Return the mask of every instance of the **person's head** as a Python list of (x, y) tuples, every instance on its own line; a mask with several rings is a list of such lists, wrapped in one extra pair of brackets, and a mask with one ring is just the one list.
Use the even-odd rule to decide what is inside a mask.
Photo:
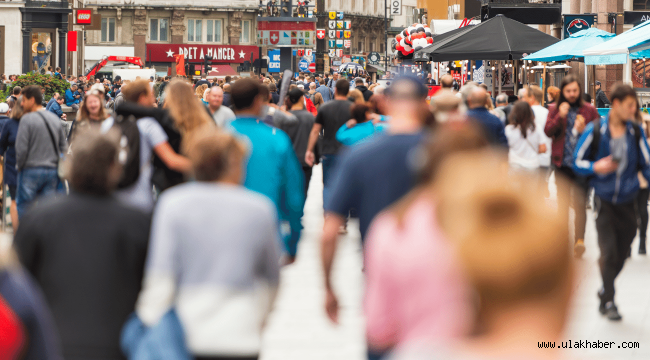
[(485, 107), (487, 101), (488, 95), (484, 89), (480, 87), (474, 87), (469, 93), (467, 97), (467, 104), (468, 108), (473, 109)]
[(22, 90), (23, 89), (19, 86), (17, 86), (13, 88), (13, 95), (17, 97), (18, 96), (21, 94)]
[(212, 120), (205, 110), (202, 103), (195, 96), (190, 84), (183, 80), (175, 79), (167, 86), (165, 90), (167, 94), (165, 101), (165, 105), (177, 128), (183, 134), (187, 134), (209, 123)]
[(122, 80), (120, 75), (117, 75), (114, 79), (114, 84), (119, 84), (117, 85), (121, 84), (121, 80)]
[(443, 93), (434, 97), (434, 101), (431, 102), (431, 111), (435, 117), (438, 123), (444, 123), (449, 121), (460, 120), (465, 120), (461, 115), (461, 106), (462, 100), (458, 97), (454, 95), (447, 92), (448, 93)]
[(611, 113), (617, 117), (622, 121), (633, 120), (637, 109), (638, 109), (637, 102), (636, 93), (634, 89), (628, 85), (620, 83), (615, 85), (610, 94), (611, 109)]
[(339, 73), (338, 72), (334, 72), (332, 75), (332, 76), (334, 80), (338, 80), (339, 76)]
[(360, 90), (356, 89), (349, 90), (348, 95), (348, 100), (349, 100), (356, 104), (361, 104), (365, 103), (364, 97)]
[(270, 92), (275, 93), (273, 92), (277, 92), (277, 88), (276, 84), (272, 83), (271, 82), (268, 86)]
[(119, 182), (122, 175), (122, 166), (119, 161), (120, 148), (119, 147), (120, 136), (119, 131), (112, 129), (106, 134), (101, 134), (98, 128), (85, 128), (80, 136), (76, 136), (74, 144), (74, 151), (68, 161), (70, 165), (68, 177), (70, 188), (76, 192), (81, 193), (98, 196), (108, 196), (116, 187)]
[(558, 106), (567, 101), (571, 106), (582, 106), (583, 102), (582, 95), (582, 88), (578, 79), (575, 75), (569, 74), (563, 78), (560, 87), (560, 91), (558, 103)]
[(335, 89), (335, 96), (346, 97), (347, 97), (350, 89), (350, 85), (348, 81), (344, 79), (341, 79), (336, 82)]
[(109, 116), (104, 105), (104, 97), (102, 93), (98, 91), (94, 90), (87, 93), (79, 108), (78, 117), (79, 121), (102, 121), (108, 118)]
[(596, 91), (601, 89), (601, 82), (599, 81), (595, 81), (595, 87)]
[(423, 109), (429, 111), (427, 107), (426, 98), (428, 94), (428, 89), (419, 79), (410, 77), (402, 77), (393, 81), (389, 87), (384, 91), (386, 110), (386, 115), (398, 117), (404, 115), (404, 117), (416, 118), (422, 120)]
[(233, 83), (231, 90), (232, 103), (234, 108), (235, 113), (241, 113), (243, 112), (251, 114), (259, 114), (265, 101), (260, 95), (260, 87), (263, 86), (256, 80), (249, 78), (244, 78)]
[(199, 99), (203, 99), (204, 94), (206, 89), (208, 89), (208, 85), (207, 84), (203, 84), (201, 85), (196, 87), (195, 92), (196, 97)]
[(526, 139), (528, 130), (535, 130), (535, 125), (534, 121), (535, 117), (531, 107), (528, 102), (524, 101), (517, 101), (513, 106), (509, 116), (509, 124), (512, 124), (520, 130), (524, 139), (525, 137)]
[[(224, 182), (238, 184), (242, 182), (244, 171), (246, 151), (245, 145), (232, 134), (213, 128), (207, 128), (195, 132), (190, 136), (186, 146), (185, 152), (192, 165), (192, 174), (197, 181), (204, 182)], [(236, 86), (234, 91), (238, 92)]]
[(227, 83), (231, 82), (231, 76), (229, 75), (228, 74), (225, 78), (225, 82)]
[(527, 95), (525, 100), (528, 104), (532, 106), (535, 105), (541, 105), (541, 104), (543, 100), (543, 91), (540, 87), (536, 86), (528, 86), (527, 89)]
[(47, 70), (51, 72), (52, 70), (52, 66), (48, 66), (47, 69)]
[(527, 88), (522, 88), (518, 90), (517, 96), (519, 101), (524, 101), (527, 96)]
[[(534, 173), (511, 171), (505, 157), (495, 151), (482, 150), (454, 154), (448, 157), (440, 167), (432, 189), (435, 194), (437, 221), (449, 242), (453, 245), (467, 277), (477, 296), (478, 315), (475, 329), (491, 335), (508, 329), (511, 325), (503, 319), (517, 319), (521, 326), (543, 327), (542, 331), (560, 335), (566, 322), (574, 277), (572, 258), (567, 250), (568, 234), (568, 218), (552, 207), (541, 205), (544, 201), (546, 182), (537, 180)], [(522, 316), (530, 316), (531, 323), (521, 323)]]
[(63, 105), (65, 102), (65, 97), (60, 95), (59, 93), (56, 93), (52, 96), (59, 105)]
[(502, 93), (498, 95), (495, 100), (497, 109), (499, 107), (507, 106), (508, 104), (508, 95), (504, 93)]
[(56, 72), (60, 72), (61, 70), (61, 68), (60, 67), (56, 67)]
[(36, 110), (40, 108), (42, 103), (43, 97), (40, 86), (35, 85), (31, 85), (26, 87), (22, 90), (23, 102), (22, 106), (25, 112), (28, 113)]
[(9, 112), (10, 111), (9, 106), (7, 103), (3, 102), (1, 103), (0, 104), (0, 115), (3, 116), (7, 116), (7, 115)]
[(559, 94), (560, 91), (558, 87), (553, 86), (549, 86), (547, 90), (547, 100), (552, 103), (553, 102), (557, 101)]
[(20, 120), (22, 116), (23, 116), (25, 112), (23, 106), (23, 96), (19, 96), (11, 109), (10, 117), (16, 120)]
[(208, 104), (211, 109), (211, 110), (215, 111), (219, 109), (223, 102), (223, 90), (218, 86), (214, 86), (212, 87), (211, 87), (207, 98)]
[(309, 86), (310, 90), (314, 90), (316, 89), (316, 85), (313, 81)]
[[(153, 107), (155, 103), (155, 98), (152, 90), (147, 80), (135, 80), (124, 85), (121, 90), (125, 101), (138, 104), (138, 105), (146, 107)], [(166, 99), (170, 99), (167, 96)]]
[(78, 85), (76, 84), (72, 84), (70, 88), (71, 91), (74, 92), (78, 90)]
[(583, 101), (586, 103), (591, 103), (592, 99), (591, 95), (587, 93), (583, 93), (582, 96)]
[(364, 86), (364, 80), (361, 78), (356, 78), (355, 81), (355, 86)]
[(303, 109), (304, 107), (304, 97), (303, 99), (304, 93), (300, 89), (296, 88), (294, 89), (293, 89), (287, 93), (286, 101), (287, 109), (290, 109), (295, 106), (298, 108)]
[(441, 78), (440, 79), (440, 84), (443, 89), (451, 89), (453, 86), (453, 77), (450, 75), (445, 75)]
[(231, 84), (227, 83), (226, 82), (223, 86), (223, 92), (226, 93), (230, 93), (231, 91)]
[(357, 121), (357, 123), (362, 123), (367, 121), (371, 111), (370, 107), (369, 107), (365, 104), (353, 104), (350, 109), (351, 118)]

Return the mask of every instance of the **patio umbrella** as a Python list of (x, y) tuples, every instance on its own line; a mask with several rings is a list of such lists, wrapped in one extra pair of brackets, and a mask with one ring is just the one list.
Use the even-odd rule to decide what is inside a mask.
[(647, 21), (617, 36), (610, 41), (593, 46), (584, 50), (585, 59), (585, 63), (589, 65), (628, 64), (628, 57), (632, 59), (644, 58), (650, 54), (650, 21)]
[(524, 60), (547, 62), (573, 60), (580, 58), (584, 58), (583, 50), (603, 43), (615, 37), (615, 35), (605, 31), (595, 28), (590, 28), (576, 33), (565, 39), (525, 57)]

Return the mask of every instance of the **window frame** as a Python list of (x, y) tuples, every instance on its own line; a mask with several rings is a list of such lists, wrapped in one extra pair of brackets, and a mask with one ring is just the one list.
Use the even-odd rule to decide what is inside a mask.
[[(207, 33), (204, 29), (204, 25), (207, 29), (207, 23), (206, 19), (193, 18), (189, 18), (187, 21), (187, 25), (186, 38), (188, 43), (204, 43), (203, 37), (203, 33)], [(190, 40), (190, 22), (192, 22), (193, 32), (193, 38), (194, 39)], [(200, 26), (197, 27), (197, 22), (200, 22)], [(200, 37), (197, 41), (197, 39), (200, 35)], [(198, 37), (197, 35), (198, 32)]]
[[(150, 42), (157, 42), (166, 43), (170, 41), (170, 19), (165, 17), (150, 17), (148, 23), (149, 27), (148, 36)], [(163, 19), (167, 22), (166, 31), (166, 39), (161, 41), (161, 23)], [(156, 39), (152, 39), (152, 23), (153, 19), (157, 21), (156, 34)]]
[[(116, 41), (116, 18), (114, 17), (102, 17), (102, 20), (100, 32), (100, 42), (103, 43), (115, 43)], [(113, 40), (110, 40), (110, 20), (113, 20)], [(106, 20), (106, 40), (104, 40), (104, 30), (103, 26), (104, 24), (104, 20)]]
[[(224, 36), (223, 35), (223, 29), (224, 19), (222, 18), (213, 18), (209, 19), (205, 19), (205, 28), (206, 39), (205, 43), (212, 44), (222, 44)], [(217, 41), (215, 36), (216, 32), (217, 26), (215, 26), (216, 23), (220, 23), (218, 27), (220, 31), (219, 36), (220, 34), (220, 39)], [(210, 34), (208, 31), (208, 24), (209, 22), (213, 22), (213, 26), (212, 33)], [(208, 38), (209, 35), (213, 35), (213, 40), (209, 41)]]
[[(241, 44), (250, 44), (251, 42), (252, 21), (249, 19), (244, 19), (246, 20), (241, 20), (241, 30), (239, 42)], [(248, 32), (247, 37), (248, 35), (248, 41), (244, 41), (243, 36), (244, 38), (244, 22), (246, 22), (249, 24), (248, 27)]]

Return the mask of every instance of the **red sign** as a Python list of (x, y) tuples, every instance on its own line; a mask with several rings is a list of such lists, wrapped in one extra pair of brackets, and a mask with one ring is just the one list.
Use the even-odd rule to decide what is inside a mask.
[(67, 51), (71, 52), (75, 52), (77, 51), (78, 37), (77, 31), (68, 31)]
[(316, 67), (315, 63), (311, 63), (310, 65), (309, 63), (308, 70), (313, 73), (316, 72)]
[(316, 31), (316, 22), (296, 21), (275, 21), (271, 22), (267, 21), (257, 21), (257, 30), (260, 31), (274, 30), (295, 31)]
[(81, 25), (91, 25), (92, 21), (92, 10), (90, 9), (80, 9), (76, 10), (76, 17), (75, 15), (76, 24)]
[(280, 39), (280, 36), (279, 31), (270, 31), (270, 34), (269, 39), (271, 44), (276, 45)]
[(258, 46), (232, 45), (213, 45), (191, 44), (146, 44), (146, 51), (147, 61), (167, 63), (174, 62), (174, 55), (182, 54), (185, 55), (186, 61), (190, 63), (200, 63), (204, 61), (205, 56), (212, 56), (212, 63), (242, 63), (245, 61), (253, 61), (258, 58), (259, 50)]
[(350, 48), (351, 44), (351, 40), (344, 40), (344, 47), (346, 48)]
[(324, 39), (325, 37), (326, 32), (325, 29), (317, 29), (316, 34), (318, 39)]

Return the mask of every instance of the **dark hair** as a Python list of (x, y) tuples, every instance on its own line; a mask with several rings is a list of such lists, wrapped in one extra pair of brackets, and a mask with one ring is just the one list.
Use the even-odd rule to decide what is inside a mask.
[(582, 97), (585, 102), (590, 103), (592, 99), (592, 96), (588, 93), (583, 93)]
[(621, 83), (619, 83), (614, 86), (610, 95), (610, 100), (612, 104), (616, 99), (620, 102), (624, 101), (628, 97), (632, 97), (636, 100), (636, 93), (634, 89), (628, 85)]
[(20, 94), (22, 90), (20, 86), (15, 86), (17, 87), (14, 87), (13, 91), (13, 95), (20, 95)]
[(22, 90), (22, 94), (25, 98), (30, 99), (35, 99), (35, 103), (37, 104), (41, 104), (43, 100), (43, 97), (40, 86), (34, 85), (29, 85)]
[(253, 104), (255, 99), (260, 95), (261, 89), (260, 91), (261, 86), (258, 81), (254, 80), (250, 78), (245, 78), (232, 83), (230, 91), (233, 105), (236, 110), (242, 110), (250, 108)]
[(355, 85), (363, 85), (364, 83), (363, 79), (361, 78), (356, 78), (355, 81)]
[(72, 157), (69, 181), (71, 188), (78, 192), (89, 194), (104, 196), (109, 195), (114, 189), (117, 183), (111, 183), (110, 172), (114, 169), (113, 165), (118, 161), (118, 145), (119, 135), (112, 133), (101, 135), (98, 130), (90, 129), (81, 136), (77, 136), (74, 146), (74, 153)]
[[(582, 87), (580, 84), (580, 82), (576, 76), (572, 74), (569, 74), (563, 78), (562, 82), (561, 82), (559, 95), (557, 103), (558, 108), (563, 102), (568, 102), (568, 101), (564, 96), (563, 92), (564, 88), (570, 84), (574, 83), (574, 82), (578, 84), (580, 94), (581, 92), (582, 94)], [(577, 102), (579, 106), (583, 106), (583, 98), (579, 95)]]
[(231, 81), (231, 76), (229, 75), (228, 74), (225, 78), (225, 82), (227, 83)]
[(367, 105), (363, 104), (353, 104), (350, 109), (351, 118), (357, 121), (357, 123), (362, 123), (367, 121), (366, 113), (371, 110), (370, 109)]
[(261, 84), (259, 87), (259, 96), (261, 96), (264, 100), (264, 102), (266, 102), (270, 100), (270, 91), (268, 86), (264, 84)]
[(273, 83), (271, 83), (268, 85), (269, 91), (274, 92), (278, 91), (277, 90), (277, 86)]
[(335, 88), (336, 86), (336, 94), (340, 96), (347, 96), (348, 94), (350, 85), (348, 81), (344, 79), (341, 79), (336, 82)]
[(534, 130), (535, 126), (534, 119), (535, 119), (534, 114), (530, 106), (527, 102), (523, 101), (516, 101), (510, 113), (509, 119), (509, 123), (513, 125), (518, 128), (521, 132), (523, 138), (526, 139), (528, 130)]

